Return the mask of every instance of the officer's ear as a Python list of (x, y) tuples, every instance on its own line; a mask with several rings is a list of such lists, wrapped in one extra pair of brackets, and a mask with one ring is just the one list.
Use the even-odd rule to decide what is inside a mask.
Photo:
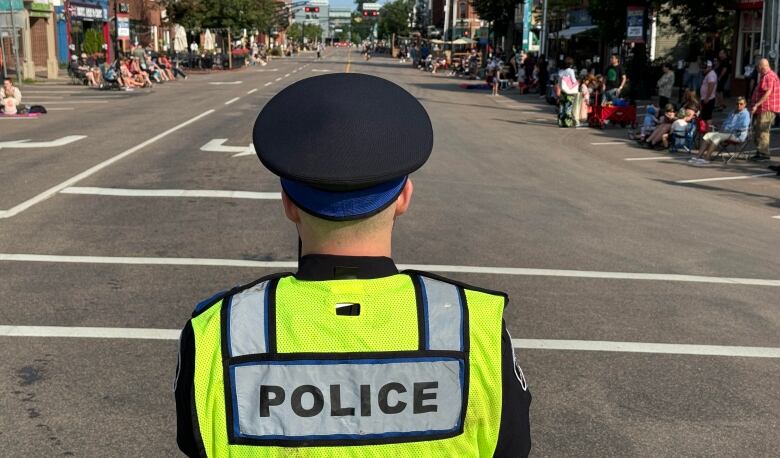
[(284, 212), (287, 218), (292, 222), (296, 224), (300, 224), (301, 222), (299, 210), (295, 204), (294, 205), (283, 190), (281, 193), (282, 201)]
[(413, 184), (411, 178), (407, 178), (405, 185), (401, 192), (396, 200), (395, 212), (394, 216), (397, 217), (403, 214), (408, 210), (413, 192)]

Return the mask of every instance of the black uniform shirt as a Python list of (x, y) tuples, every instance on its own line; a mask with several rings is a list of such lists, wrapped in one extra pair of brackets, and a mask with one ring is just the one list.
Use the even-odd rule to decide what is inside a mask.
[[(515, 361), (511, 339), (505, 328), (502, 334), (502, 413), (498, 441), (494, 456), (504, 458), (527, 457), (531, 447), (529, 417), (531, 397), (522, 371)], [(189, 457), (205, 456), (197, 429), (197, 419), (194, 400), (194, 374), (195, 358), (194, 337), (192, 325), (188, 322), (181, 335), (179, 360), (175, 388), (175, 395), (177, 415), (177, 442), (180, 449)], [(364, 279), (378, 278), (397, 274), (398, 270), (391, 258), (379, 257), (354, 257), (323, 255), (307, 255), (300, 260), (299, 269), (295, 276), (299, 279), (313, 281), (339, 279), (348, 274), (349, 278)]]

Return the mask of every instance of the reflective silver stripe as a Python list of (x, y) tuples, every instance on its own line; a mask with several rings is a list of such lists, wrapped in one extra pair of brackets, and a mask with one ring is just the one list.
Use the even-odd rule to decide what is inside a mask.
[(229, 316), (229, 340), (230, 356), (234, 357), (251, 354), (261, 354), (267, 352), (266, 337), (266, 291), (269, 281), (264, 281), (231, 297)]
[(437, 280), (421, 276), (425, 305), (427, 327), (426, 332), (426, 348), (430, 350), (442, 350), (463, 351), (463, 307), (461, 303), (461, 298), (457, 286)]
[(462, 409), (465, 386), (463, 361), (445, 357), (413, 357), (392, 359), (271, 361), (252, 362), (231, 366), (231, 399), (236, 419), (232, 427), (234, 436), (263, 440), (298, 440), (371, 439), (404, 436), (416, 437), (457, 432), (462, 426)]

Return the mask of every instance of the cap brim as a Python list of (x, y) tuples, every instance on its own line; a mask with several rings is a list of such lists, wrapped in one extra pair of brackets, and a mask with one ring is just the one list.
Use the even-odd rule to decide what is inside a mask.
[(281, 184), (285, 193), (294, 204), (311, 215), (325, 219), (337, 221), (343, 221), (366, 218), (380, 212), (389, 206), (400, 194), (407, 180), (406, 176), (359, 190), (344, 192), (338, 192), (323, 190), (292, 180), (281, 178)]

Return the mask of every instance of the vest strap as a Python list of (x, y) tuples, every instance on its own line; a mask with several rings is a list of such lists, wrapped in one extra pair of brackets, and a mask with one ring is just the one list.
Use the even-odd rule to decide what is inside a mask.
[(455, 285), (423, 276), (419, 276), (419, 284), (423, 303), (424, 337), (424, 350), (461, 351), (466, 351), (464, 335), (467, 331), (464, 319), (466, 315), (465, 302), (461, 289)]
[(269, 301), (269, 285), (272, 280), (267, 280), (232, 296), (227, 304), (226, 316), (228, 358), (254, 354), (264, 354), (269, 352), (269, 315), (268, 311)]

